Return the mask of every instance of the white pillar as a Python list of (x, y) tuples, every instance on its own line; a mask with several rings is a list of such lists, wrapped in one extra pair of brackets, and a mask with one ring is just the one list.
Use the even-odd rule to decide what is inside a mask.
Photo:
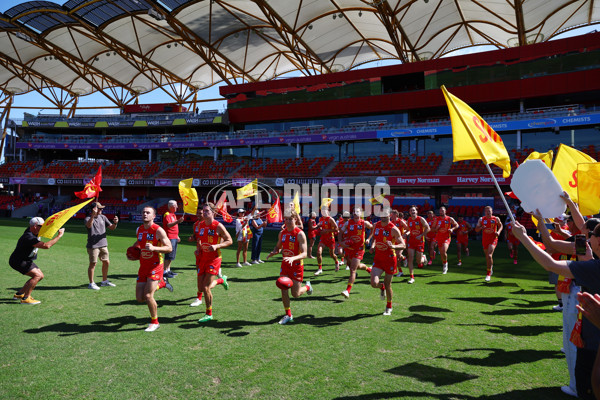
[(396, 138), (394, 140), (394, 155), (396, 155), (396, 157), (399, 153), (399, 140), (400, 139)]
[(300, 158), (300, 143), (297, 143), (296, 146), (296, 158)]
[(520, 130), (517, 130), (517, 146), (516, 146), (518, 150), (521, 150), (522, 148), (522, 135)]

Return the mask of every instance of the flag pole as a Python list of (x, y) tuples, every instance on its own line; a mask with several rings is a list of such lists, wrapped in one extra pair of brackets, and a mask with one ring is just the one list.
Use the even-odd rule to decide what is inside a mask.
[(460, 113), (446, 88), (442, 84), (441, 88), (446, 98), (448, 103), (452, 105), (455, 113), (460, 119), (464, 127), (469, 134), (479, 154), (482, 161), (486, 167), (488, 171), (494, 182), (496, 188), (504, 204), (508, 214), (514, 225), (515, 219), (501, 190), (495, 176), (492, 171), (488, 163), (484, 153), (478, 141), (473, 139), (475, 137), (469, 126), (466, 123), (463, 117), (462, 113)]
[(516, 222), (513, 214), (509, 206), (503, 193), (500, 188), (495, 176), (494, 175), (489, 165), (490, 164), (485, 164), (486, 167), (488, 171), (494, 182), (496, 188), (503, 202), (509, 216), (513, 224)]

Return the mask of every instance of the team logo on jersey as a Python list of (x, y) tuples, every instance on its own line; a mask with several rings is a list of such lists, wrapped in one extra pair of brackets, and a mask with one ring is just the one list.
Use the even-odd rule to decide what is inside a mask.
[(202, 237), (204, 234), (204, 228), (201, 228), (199, 232), (199, 233)]
[(290, 236), (289, 238), (289, 242), (294, 243), (295, 243), (296, 239), (296, 237), (294, 236)]
[(148, 233), (146, 237), (146, 240), (149, 241), (153, 241), (154, 239), (154, 234), (150, 233)]
[(138, 236), (138, 241), (142, 241), (143, 239), (143, 233), (139, 233)]

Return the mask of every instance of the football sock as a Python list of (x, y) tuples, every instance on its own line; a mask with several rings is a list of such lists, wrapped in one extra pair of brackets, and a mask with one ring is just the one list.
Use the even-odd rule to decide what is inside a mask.
[(352, 287), (352, 286), (353, 285), (349, 284), (348, 283), (346, 291), (347, 290), (349, 293), (351, 291)]
[(372, 268), (371, 267), (367, 267), (366, 270), (368, 273), (371, 273)]
[(208, 308), (206, 310), (206, 315), (212, 316), (212, 306)]
[(225, 283), (223, 282), (225, 281), (221, 278), (220, 278), (216, 280), (217, 284), (217, 285)]
[(386, 304), (387, 309), (388, 308), (392, 308), (392, 302), (388, 301)]
[(203, 292), (198, 291), (197, 293), (197, 297), (199, 300), (203, 300), (202, 299)]
[(410, 277), (414, 279), (414, 274), (410, 274)]
[(156, 316), (155, 318), (151, 318), (151, 324), (158, 324), (159, 322), (158, 323), (158, 319)]
[(166, 286), (166, 282), (164, 280), (160, 280), (162, 281), (159, 281), (158, 285), (158, 289), (164, 288)]
[(286, 315), (290, 317), (292, 317), (291, 308), (287, 307), (289, 308), (285, 308)]

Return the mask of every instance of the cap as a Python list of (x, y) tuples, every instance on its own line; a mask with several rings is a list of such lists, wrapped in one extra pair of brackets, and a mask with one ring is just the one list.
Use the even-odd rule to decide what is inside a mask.
[(34, 217), (30, 219), (29, 224), (30, 226), (41, 225), (39, 226), (43, 225), (44, 221), (44, 219), (40, 217)]
[(94, 208), (102, 209), (106, 207), (100, 204), (102, 203), (98, 202), (93, 202), (92, 204), (91, 202), (91, 207)]
[(245, 209), (241, 208), (236, 211), (239, 213), (245, 213)]

